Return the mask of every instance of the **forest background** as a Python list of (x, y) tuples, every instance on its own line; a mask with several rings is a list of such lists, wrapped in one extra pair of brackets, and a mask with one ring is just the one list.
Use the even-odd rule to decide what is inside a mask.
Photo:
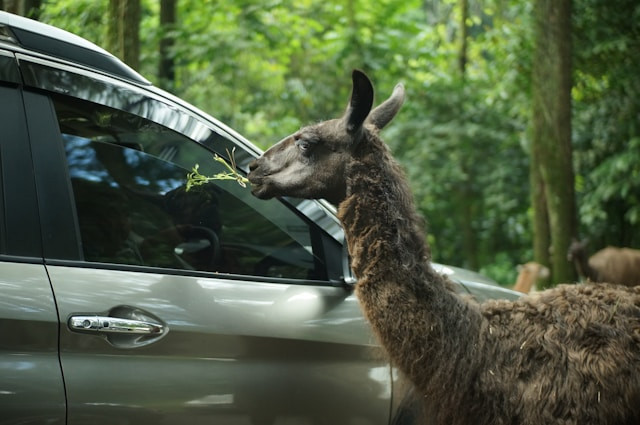
[(429, 241), (436, 261), (477, 270), (506, 285), (515, 281), (517, 264), (536, 259), (554, 271), (548, 285), (577, 278), (565, 255), (570, 238), (588, 238), (591, 252), (609, 245), (640, 248), (640, 3), (636, 0), (253, 0), (221, 1), (180, 0), (0, 0), (0, 8), (25, 15), (79, 34), (119, 56), (155, 84), (188, 101), (238, 130), (263, 149), (304, 125), (339, 115), (349, 95), (351, 69), (360, 68), (372, 76), (380, 101), (402, 80), (409, 94), (403, 109), (383, 137), (406, 169), (421, 213), (428, 219)]

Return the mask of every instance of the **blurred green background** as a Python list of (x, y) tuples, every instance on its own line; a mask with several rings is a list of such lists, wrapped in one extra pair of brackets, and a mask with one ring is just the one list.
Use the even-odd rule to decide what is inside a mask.
[[(531, 78), (546, 48), (539, 29), (554, 19), (539, 0), (275, 0), (271, 1), (131, 0), (78, 0), (40, 1), (0, 0), (1, 7), (71, 31), (117, 54), (155, 84), (183, 98), (238, 130), (263, 149), (306, 124), (341, 115), (349, 95), (351, 69), (360, 68), (370, 75), (382, 101), (398, 81), (405, 83), (408, 98), (401, 112), (383, 136), (406, 169), (421, 213), (428, 220), (429, 240), (436, 261), (478, 270), (508, 286), (516, 281), (516, 265), (535, 259), (548, 265), (551, 261), (534, 252), (531, 163), (534, 128), (532, 95), (546, 80)], [(575, 228), (558, 228), (574, 237), (589, 238), (592, 251), (608, 245), (640, 247), (640, 35), (640, 4), (635, 0), (585, 0), (573, 2), (566, 31), (570, 45), (566, 66), (571, 77), (570, 100), (570, 176), (575, 195)], [(555, 155), (548, 147), (541, 157)]]

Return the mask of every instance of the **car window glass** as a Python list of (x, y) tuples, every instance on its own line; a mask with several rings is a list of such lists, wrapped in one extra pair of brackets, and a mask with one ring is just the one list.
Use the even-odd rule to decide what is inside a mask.
[(75, 202), (85, 261), (149, 266), (165, 268), (300, 279), (325, 279), (326, 271), (321, 259), (314, 255), (309, 226), (306, 221), (277, 200), (261, 201), (251, 196), (250, 191), (234, 181), (217, 181), (186, 190), (186, 176), (195, 164), (199, 164), (201, 174), (212, 175), (225, 170), (223, 165), (213, 161), (213, 153), (183, 135), (145, 119), (122, 111), (68, 97), (56, 96), (54, 102), (63, 141)]

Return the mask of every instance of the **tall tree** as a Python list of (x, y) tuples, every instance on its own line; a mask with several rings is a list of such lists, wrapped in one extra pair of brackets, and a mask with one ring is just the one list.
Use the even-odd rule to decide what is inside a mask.
[[(544, 180), (541, 173), (540, 163), (542, 160), (540, 157), (543, 153), (539, 146), (533, 146), (530, 153), (530, 173), (529, 177), (530, 185), (530, 197), (533, 213), (532, 227), (533, 233), (533, 254), (537, 262), (550, 268), (550, 258), (551, 234), (547, 209), (545, 186)], [(544, 285), (549, 282), (539, 282)]]
[(20, 4), (19, 0), (0, 0), (0, 3), (1, 9), (11, 13), (18, 14), (20, 14)]
[(172, 89), (175, 83), (175, 65), (174, 56), (172, 50), (175, 43), (176, 18), (177, 6), (177, 0), (161, 0), (160, 5), (160, 26), (161, 38), (159, 44), (159, 55), (160, 55), (158, 72), (159, 84), (164, 88), (169, 90)]
[(459, 0), (460, 16), (460, 45), (458, 57), (458, 67), (461, 75), (463, 79), (465, 78), (466, 68), (467, 63), (468, 59), (468, 44), (469, 31), (467, 21), (469, 18), (469, 0)]
[[(459, 214), (459, 224), (461, 229), (463, 250), (465, 258), (465, 266), (475, 270), (479, 269), (477, 230), (474, 225), (474, 217), (477, 210), (476, 206), (478, 197), (474, 187), (473, 181), (475, 180), (473, 163), (478, 160), (475, 156), (475, 149), (465, 149), (465, 139), (469, 138), (464, 134), (458, 134), (454, 136), (460, 139), (456, 143), (460, 150), (461, 162), (460, 166), (464, 177), (457, 192), (458, 204), (461, 210)], [(459, 14), (459, 47), (457, 57), (457, 66), (462, 89), (460, 97), (459, 114), (462, 126), (466, 126), (466, 113), (465, 109), (466, 95), (466, 77), (468, 58), (468, 48), (469, 28), (467, 22), (469, 18), (469, 0), (458, 0)]]
[[(534, 0), (534, 49), (532, 79), (532, 165), (531, 179), (535, 230), (533, 236), (536, 241), (536, 261), (552, 265), (552, 283), (575, 280), (575, 273), (572, 266), (566, 259), (566, 253), (571, 240), (576, 234), (576, 219), (571, 140), (571, 0)], [(547, 240), (551, 243), (546, 253), (543, 245)], [(545, 228), (545, 219), (548, 220), (548, 234)]]
[(23, 0), (23, 10), (24, 16), (34, 19), (39, 19), (40, 13), (42, 6), (42, 0)]
[(34, 19), (38, 19), (42, 5), (42, 0), (0, 0), (0, 10), (4, 10), (11, 13), (17, 14), (28, 17)]
[(134, 69), (139, 69), (140, 63), (140, 43), (139, 32), (141, 15), (140, 0), (110, 0), (108, 11), (107, 40), (107, 49), (117, 56)]

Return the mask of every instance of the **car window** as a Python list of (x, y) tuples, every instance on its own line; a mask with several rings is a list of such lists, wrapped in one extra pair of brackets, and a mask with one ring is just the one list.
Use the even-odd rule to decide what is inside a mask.
[(326, 269), (321, 258), (314, 254), (310, 226), (303, 218), (277, 200), (261, 201), (251, 196), (250, 191), (232, 180), (217, 181), (186, 190), (186, 176), (197, 163), (202, 174), (212, 175), (226, 170), (223, 165), (213, 160), (213, 153), (201, 145), (179, 133), (136, 115), (78, 99), (64, 96), (54, 96), (53, 100), (61, 132), (76, 209), (77, 219), (85, 261), (283, 278), (304, 279), (326, 279)]

